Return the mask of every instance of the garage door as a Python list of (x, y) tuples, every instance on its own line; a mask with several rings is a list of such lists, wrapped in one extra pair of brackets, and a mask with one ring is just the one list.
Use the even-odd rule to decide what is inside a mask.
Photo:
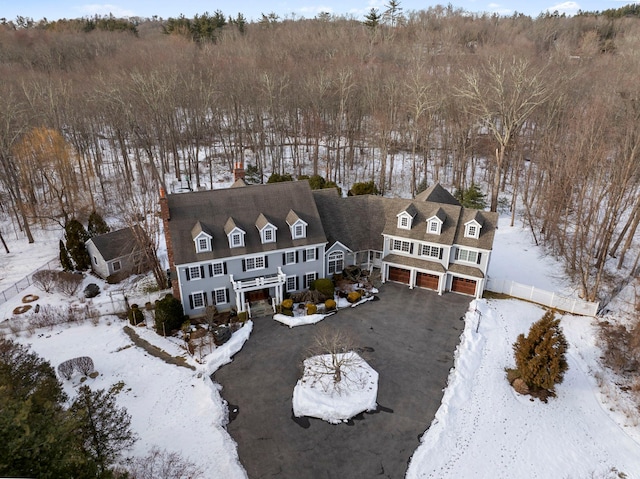
[(410, 278), (410, 270), (394, 267), (389, 267), (388, 280), (405, 284), (409, 284)]
[(453, 277), (452, 282), (451, 291), (472, 295), (475, 295), (476, 289), (476, 281), (470, 279), (455, 277)]
[(439, 276), (431, 274), (418, 272), (416, 278), (416, 285), (419, 287), (436, 290), (438, 289), (439, 281)]

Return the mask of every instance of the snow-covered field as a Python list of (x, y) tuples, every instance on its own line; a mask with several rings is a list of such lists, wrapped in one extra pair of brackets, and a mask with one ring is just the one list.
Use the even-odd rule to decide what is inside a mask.
[[(623, 471), (628, 478), (640, 477), (640, 431), (637, 411), (623, 407), (611, 397), (619, 394), (598, 363), (599, 352), (592, 318), (566, 315), (562, 319), (562, 325), (570, 343), (568, 371), (562, 384), (557, 387), (557, 397), (544, 404), (517, 395), (506, 383), (504, 369), (513, 365), (511, 345), (519, 333), (527, 332), (530, 324), (542, 316), (542, 309), (529, 303), (513, 300), (483, 300), (472, 303), (443, 402), (431, 427), (425, 417), (425, 435), (410, 464), (407, 478), (601, 478), (618, 477), (613, 471)], [(136, 347), (123, 330), (124, 322), (108, 314), (96, 322), (20, 333), (18, 338), (56, 366), (64, 360), (83, 355), (91, 356), (100, 375), (87, 383), (93, 388), (106, 388), (122, 380), (123, 385), (117, 401), (132, 414), (132, 426), (140, 439), (131, 451), (132, 455), (143, 455), (154, 446), (178, 452), (195, 463), (205, 472), (203, 477), (243, 478), (247, 475), (238, 461), (235, 443), (225, 430), (227, 413), (217, 385), (209, 380), (210, 373), (230, 358), (250, 335), (250, 323), (234, 335), (233, 343), (219, 349), (199, 363), (187, 355), (178, 343), (137, 327), (139, 334), (172, 356), (182, 356), (195, 370), (168, 364)], [(496, 235), (490, 275), (567, 293), (571, 288), (563, 278), (561, 266), (532, 244), (527, 230), (519, 227), (510, 228), (504, 218)], [(0, 252), (0, 290), (57, 254), (57, 238), (39, 239), (35, 247), (24, 245), (25, 241), (10, 241), (11, 255)], [(60, 295), (45, 294), (32, 287), (0, 306), (0, 319), (9, 319), (24, 294), (38, 294), (40, 304), (59, 304), (69, 301)], [(111, 302), (104, 291), (94, 302), (103, 314), (108, 313)], [(64, 384), (71, 396), (79, 382), (78, 376)], [(6, 323), (0, 329), (5, 334), (12, 335)], [(141, 297), (139, 305), (149, 299)]]

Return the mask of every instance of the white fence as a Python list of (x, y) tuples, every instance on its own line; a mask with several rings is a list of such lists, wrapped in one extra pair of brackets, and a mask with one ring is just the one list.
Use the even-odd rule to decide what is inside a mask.
[(574, 314), (589, 316), (595, 316), (599, 308), (599, 303), (589, 302), (561, 296), (553, 292), (548, 291), (532, 286), (519, 283), (510, 280), (489, 278), (485, 289), (496, 293), (500, 293), (526, 300)]
[(0, 291), (0, 304), (2, 304), (32, 285), (32, 277), (35, 272), (45, 269), (54, 269), (59, 268), (60, 265), (57, 257), (50, 260), (45, 264), (17, 282), (8, 288), (3, 291)]

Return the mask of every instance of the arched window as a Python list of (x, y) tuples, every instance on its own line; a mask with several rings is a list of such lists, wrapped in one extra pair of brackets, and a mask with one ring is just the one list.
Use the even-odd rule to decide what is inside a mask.
[(336, 251), (329, 254), (328, 259), (328, 274), (332, 274), (341, 272), (344, 267), (344, 253), (340, 251)]

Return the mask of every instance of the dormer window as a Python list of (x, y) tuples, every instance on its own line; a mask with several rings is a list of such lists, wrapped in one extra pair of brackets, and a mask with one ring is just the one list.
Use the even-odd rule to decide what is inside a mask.
[(198, 221), (191, 231), (192, 237), (195, 245), (196, 253), (208, 252), (212, 250), (212, 241), (213, 237), (209, 228), (208, 228), (200, 222)]
[(396, 215), (398, 219), (397, 226), (398, 228), (403, 229), (410, 230), (412, 227), (412, 223), (417, 211), (414, 205), (410, 204), (409, 206), (402, 211)]
[(478, 239), (480, 234), (480, 231), (482, 226), (480, 222), (476, 219), (479, 215), (476, 215), (476, 218), (472, 219), (464, 224), (465, 228), (464, 236), (467, 238), (471, 238)]
[(245, 247), (245, 236), (246, 232), (238, 226), (233, 218), (229, 217), (226, 223), (225, 222), (224, 230), (227, 235), (229, 243), (229, 247), (232, 248)]
[(272, 243), (276, 241), (276, 233), (277, 227), (271, 222), (267, 218), (264, 214), (260, 213), (255, 223), (256, 227), (260, 233), (262, 243)]
[(440, 235), (442, 231), (442, 227), (444, 223), (446, 218), (446, 214), (442, 208), (438, 208), (435, 214), (427, 219), (427, 234), (433, 234)]
[(286, 218), (286, 221), (289, 226), (291, 231), (292, 239), (301, 239), (306, 238), (307, 234), (306, 229), (308, 225), (305, 221), (301, 219), (295, 211), (290, 210)]

